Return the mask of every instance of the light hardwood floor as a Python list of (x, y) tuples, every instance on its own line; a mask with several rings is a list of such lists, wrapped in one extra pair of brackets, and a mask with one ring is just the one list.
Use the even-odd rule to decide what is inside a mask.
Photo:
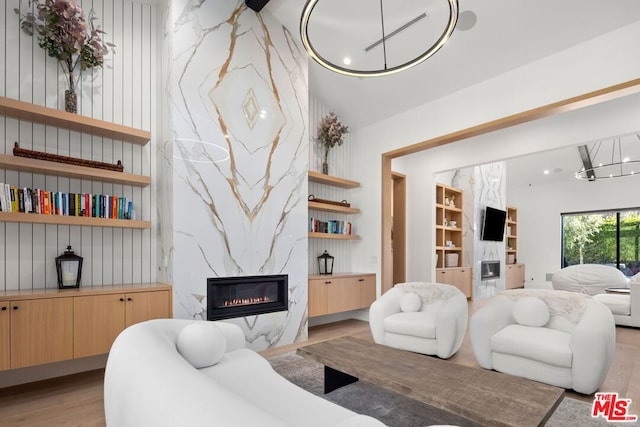
[[(103, 399), (103, 369), (84, 373), (0, 390), (0, 426), (12, 427), (71, 426), (104, 426)], [(603, 385), (600, 390), (618, 392), (621, 397), (633, 399), (629, 413), (640, 415), (640, 345), (640, 329), (618, 327), (616, 331), (616, 351), (613, 363)], [(344, 321), (310, 328), (308, 341), (263, 351), (262, 356), (269, 357), (292, 351), (301, 346), (342, 336), (353, 336), (363, 339), (372, 340), (367, 322), (355, 320)], [(461, 349), (449, 361), (463, 365), (477, 367), (467, 332)], [(591, 403), (594, 397), (567, 391), (567, 396)], [(471, 312), (483, 304), (473, 301), (470, 305)]]

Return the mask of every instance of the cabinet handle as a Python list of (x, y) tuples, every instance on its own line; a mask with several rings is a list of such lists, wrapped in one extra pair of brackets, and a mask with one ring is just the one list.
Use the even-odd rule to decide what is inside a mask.
[(359, 282), (363, 282), (366, 280), (363, 278), (358, 279)]
[(133, 298), (129, 297), (128, 296), (127, 301), (132, 301), (132, 299)]
[(331, 284), (333, 282), (329, 281), (326, 281), (323, 283), (327, 284)]
[(19, 307), (17, 306), (13, 306), (13, 310), (18, 310)]
[(124, 298), (120, 298), (118, 299), (122, 302), (124, 302)]
[(1, 309), (2, 311), (6, 311), (7, 309), (6, 305), (5, 307), (4, 305)]

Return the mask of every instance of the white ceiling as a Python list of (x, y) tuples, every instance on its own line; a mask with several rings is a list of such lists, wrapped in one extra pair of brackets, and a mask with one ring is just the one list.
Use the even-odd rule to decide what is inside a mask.
[[(425, 62), (409, 70), (388, 77), (362, 78), (347, 77), (329, 71), (310, 60), (309, 76), (310, 92), (326, 105), (336, 111), (346, 124), (356, 128), (396, 114), (483, 81), (502, 73), (560, 51), (587, 40), (640, 20), (640, 0), (459, 0), (460, 11), (472, 10), (477, 16), (477, 24), (468, 31), (456, 30), (447, 45)], [(304, 0), (271, 0), (265, 8), (299, 38), (299, 20)], [(320, 0), (319, 4), (325, 2), (335, 10), (335, 31), (350, 30), (360, 27), (357, 22), (349, 26), (341, 17), (345, 11), (344, 1)], [(433, 10), (447, 4), (445, 0), (424, 0), (426, 11)], [(358, 0), (362, 7), (379, 7), (379, 2)], [(342, 43), (334, 43), (337, 49), (342, 49)]]

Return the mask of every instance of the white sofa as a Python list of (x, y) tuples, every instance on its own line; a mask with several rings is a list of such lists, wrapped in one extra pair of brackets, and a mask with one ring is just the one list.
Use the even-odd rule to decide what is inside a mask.
[(454, 286), (435, 283), (412, 282), (397, 284), (386, 292), (371, 305), (369, 313), (369, 322), (373, 338), (376, 343), (391, 347), (439, 357), (445, 359), (451, 357), (461, 346), (467, 326), (468, 316), (468, 308), (466, 296)]
[(572, 292), (534, 289), (507, 290), (494, 297), (471, 316), (469, 329), (472, 346), (477, 360), (481, 367), (569, 389), (585, 394), (591, 394), (599, 388), (604, 380), (611, 364), (615, 348), (615, 326), (613, 316), (608, 308), (587, 295)]
[[(159, 319), (136, 324), (123, 331), (115, 341), (108, 356), (104, 386), (104, 399), (106, 422), (108, 427), (152, 427), (213, 426), (384, 426), (381, 422), (370, 417), (357, 414), (299, 388), (276, 373), (265, 359), (255, 352), (245, 348), (245, 337), (238, 326), (229, 323), (171, 319)], [(198, 369), (192, 365), (200, 366), (222, 348), (220, 361), (211, 366)], [(202, 330), (206, 339), (193, 343)], [(187, 337), (186, 330), (197, 332)]]
[(591, 295), (604, 294), (606, 288), (613, 287), (628, 287), (629, 279), (620, 271), (614, 267), (598, 264), (580, 264), (566, 267), (553, 274), (552, 279), (552, 285), (554, 289), (568, 291), (585, 293)]
[(635, 327), (640, 327), (640, 276), (634, 276), (629, 283), (629, 294), (611, 293), (596, 294), (593, 298), (607, 306), (612, 312), (616, 325)]

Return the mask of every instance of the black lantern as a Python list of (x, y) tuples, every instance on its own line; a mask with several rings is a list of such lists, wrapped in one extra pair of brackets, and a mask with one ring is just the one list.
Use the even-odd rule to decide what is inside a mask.
[(329, 254), (325, 249), (323, 254), (317, 257), (318, 259), (319, 274), (324, 275), (330, 275), (333, 271), (334, 257)]
[(74, 253), (70, 245), (69, 245), (64, 253), (56, 258), (56, 265), (58, 280), (58, 286), (60, 289), (67, 288), (79, 288), (81, 279), (81, 274), (83, 258)]

